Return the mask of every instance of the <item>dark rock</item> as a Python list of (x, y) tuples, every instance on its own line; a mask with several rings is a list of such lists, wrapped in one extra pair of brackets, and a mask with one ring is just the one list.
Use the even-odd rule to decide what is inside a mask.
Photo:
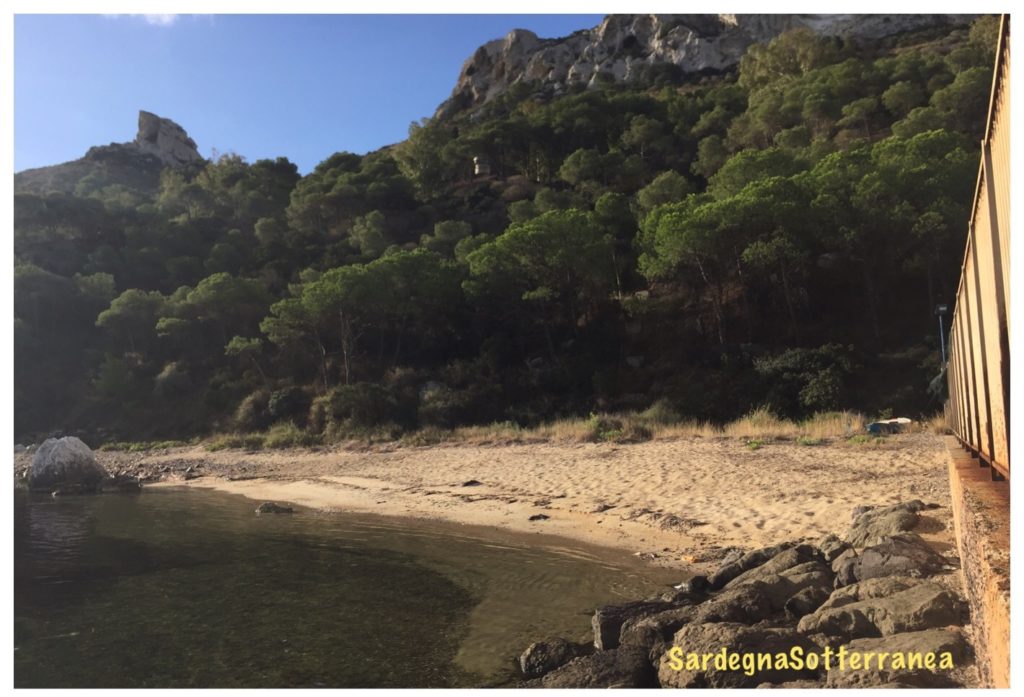
[(461, 486), (466, 487), (481, 486), (483, 482), (473, 479), (461, 483)]
[(624, 646), (617, 649), (597, 652), (589, 656), (576, 658), (563, 666), (544, 676), (541, 680), (541, 686), (548, 689), (561, 688), (648, 688), (657, 686), (657, 676), (645, 650), (638, 646)]
[(741, 586), (726, 590), (699, 605), (694, 621), (699, 623), (712, 622), (730, 622), (750, 624), (769, 618), (776, 614), (776, 610), (766, 590), (766, 585), (760, 581), (753, 580)]
[(792, 595), (784, 604), (784, 609), (787, 617), (795, 622), (804, 616), (817, 610), (829, 597), (829, 592), (827, 588), (822, 586), (809, 586)]
[(695, 605), (677, 607), (650, 615), (627, 619), (623, 624), (620, 633), (619, 642), (620, 646), (632, 645), (644, 647), (653, 661), (667, 648), (666, 643), (681, 627), (692, 621), (697, 614), (698, 609)]
[(865, 547), (877, 544), (884, 538), (913, 529), (918, 524), (919, 518), (917, 511), (923, 509), (924, 504), (916, 500), (880, 508), (875, 508), (867, 511), (856, 517), (844, 540), (854, 547)]
[(530, 521), (539, 521), (548, 520), (550, 517), (544, 514), (534, 514), (527, 519)]
[(291, 507), (284, 506), (271, 502), (262, 502), (255, 510), (256, 514), (290, 514), (295, 512)]
[[(833, 688), (853, 688), (891, 686), (896, 683), (901, 686), (923, 688), (938, 688), (959, 686), (948, 674), (949, 666), (940, 669), (945, 654), (955, 667), (960, 667), (968, 655), (968, 647), (960, 630), (933, 629), (924, 631), (901, 633), (879, 638), (867, 638), (857, 639), (845, 645), (847, 652), (855, 652), (864, 655), (872, 653), (875, 657), (871, 667), (858, 670), (850, 669), (842, 670), (835, 663), (828, 672), (827, 686)], [(912, 669), (904, 662), (903, 666), (893, 665), (894, 654), (900, 654), (906, 658), (913, 654), (924, 656), (932, 653), (936, 658), (932, 668), (916, 665)], [(881, 653), (886, 655), (885, 664), (880, 667), (878, 661)]]
[(661, 601), (638, 601), (625, 604), (604, 606), (597, 609), (592, 618), (592, 625), (595, 649), (600, 650), (614, 649), (618, 646), (620, 633), (623, 625), (627, 620), (645, 617), (675, 607), (673, 604)]
[[(799, 646), (805, 655), (819, 652), (818, 647), (806, 637), (788, 629), (748, 627), (738, 623), (723, 622), (686, 625), (676, 633), (672, 641), (673, 645), (680, 648), (682, 655), (667, 653), (660, 658), (658, 669), (658, 677), (661, 687), (684, 688), (752, 688), (764, 683), (778, 683), (814, 679), (817, 675), (816, 671), (766, 668), (753, 670), (729, 670), (727, 665), (717, 665), (715, 660), (710, 661), (705, 671), (702, 666), (686, 668), (686, 654), (754, 654), (790, 653), (793, 647)], [(682, 669), (674, 670), (673, 656), (682, 659)]]
[(834, 534), (830, 533), (820, 540), (817, 545), (819, 551), (826, 562), (832, 562), (844, 552), (850, 548), (850, 545), (842, 540)]
[(45, 440), (35, 454), (29, 469), (28, 486), (31, 491), (54, 491), (59, 489), (66, 492), (87, 493), (95, 491), (108, 474), (96, 460), (90, 448), (77, 437), (65, 437), (57, 439), (53, 438)]
[(896, 575), (919, 577), (928, 576), (950, 567), (949, 561), (935, 552), (915, 533), (902, 533), (884, 539), (876, 545), (863, 549), (859, 555), (840, 556), (833, 564), (837, 587), (872, 578)]
[(921, 584), (924, 580), (907, 577), (893, 576), (870, 579), (834, 590), (826, 602), (822, 604), (821, 609), (828, 609), (875, 598), (880, 598), (890, 596)]
[(798, 545), (777, 553), (764, 563), (745, 571), (726, 584), (726, 588), (739, 586), (753, 580), (764, 580), (770, 577), (775, 576), (791, 568), (810, 562), (818, 562), (820, 558), (817, 549), (809, 545)]
[(565, 664), (571, 660), (586, 653), (586, 648), (561, 638), (553, 638), (531, 644), (519, 658), (520, 669), (526, 678), (533, 678), (540, 677)]
[[(826, 600), (833, 587), (833, 575), (830, 569), (821, 562), (811, 561), (794, 566), (775, 574), (758, 574), (758, 578), (745, 579), (741, 576), (728, 585), (727, 589), (741, 587), (753, 583), (757, 583), (761, 592), (768, 598), (773, 610), (782, 611), (792, 597), (805, 590), (813, 589)], [(752, 571), (760, 572), (760, 568)]]
[(712, 589), (721, 589), (732, 580), (747, 571), (763, 564), (787, 549), (794, 546), (794, 541), (755, 550), (745, 554), (737, 560), (724, 564), (708, 579)]
[(662, 595), (660, 599), (670, 602), (684, 602), (698, 600), (706, 598), (707, 594), (710, 589), (710, 585), (706, 576), (701, 575), (696, 575), (690, 579), (674, 586), (673, 590)]
[(911, 632), (963, 623), (966, 615), (966, 604), (954, 593), (932, 582), (923, 582), (884, 597), (872, 597), (850, 603), (836, 605), (827, 603), (813, 613), (802, 618), (798, 625), (798, 631), (805, 633), (820, 633), (848, 638), (887, 636), (903, 632)]

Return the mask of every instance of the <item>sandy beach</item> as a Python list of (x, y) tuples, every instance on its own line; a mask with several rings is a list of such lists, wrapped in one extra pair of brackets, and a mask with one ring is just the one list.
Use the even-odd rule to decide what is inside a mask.
[(98, 452), (99, 459), (111, 472), (158, 473), (163, 481), (149, 486), (208, 487), (249, 497), (324, 509), (419, 517), (553, 535), (626, 550), (665, 566), (713, 565), (730, 547), (753, 548), (793, 539), (816, 540), (828, 532), (844, 533), (854, 506), (886, 504), (916, 498), (938, 505), (918, 530), (941, 551), (952, 546), (945, 454), (941, 437), (923, 432), (893, 436), (880, 443), (835, 442), (812, 446), (776, 440), (751, 451), (741, 439), (721, 437), (676, 438), (629, 445), (544, 443), (484, 446), (378, 447), (372, 450), (207, 451), (201, 445), (146, 453)]

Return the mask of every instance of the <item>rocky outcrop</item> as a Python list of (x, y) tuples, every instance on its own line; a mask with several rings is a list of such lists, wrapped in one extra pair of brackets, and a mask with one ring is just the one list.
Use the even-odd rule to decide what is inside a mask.
[(31, 491), (61, 492), (61, 494), (94, 492), (108, 476), (106, 471), (97, 461), (90, 448), (77, 437), (70, 436), (61, 438), (49, 438), (41, 444), (34, 457), (28, 471), (28, 486)]
[[(563, 662), (568, 656), (569, 642), (539, 642), (530, 646), (520, 660), (525, 687), (637, 687), (658, 685), (678, 688), (798, 686), (803, 687), (943, 687), (974, 683), (971, 650), (959, 628), (970, 619), (966, 603), (952, 587), (951, 564), (913, 533), (900, 532), (877, 539), (877, 533), (906, 528), (920, 510), (935, 507), (911, 502), (887, 508), (863, 508), (854, 515), (855, 523), (871, 510), (876, 513), (861, 524), (867, 534), (861, 539), (878, 541), (869, 548), (854, 547), (829, 534), (816, 545), (792, 542), (725, 557), (720, 568), (708, 577), (696, 576), (659, 597), (599, 608), (592, 618), (596, 654), (572, 660), (549, 672), (548, 666)], [(899, 662), (843, 670), (832, 668), (840, 651), (858, 656), (942, 654), (947, 665), (906, 666)], [(854, 580), (847, 586), (834, 577), (834, 567)], [(858, 573), (879, 574), (858, 581)], [(755, 667), (732, 665), (753, 660)]]
[[(907, 632), (879, 638), (866, 638), (853, 640), (844, 647), (849, 654), (897, 656), (933, 656), (939, 665), (945, 653), (953, 666), (961, 665), (968, 653), (968, 648), (962, 633), (958, 630), (931, 629), (917, 632)], [(859, 670), (843, 670), (837, 665), (827, 672), (827, 686), (831, 688), (853, 688), (889, 686), (897, 683), (903, 686), (926, 688), (944, 688), (958, 686), (949, 679), (947, 670), (937, 670), (920, 665), (911, 666), (903, 662), (897, 663), (891, 659), (883, 663), (877, 659), (872, 667)]]
[(791, 28), (806, 27), (820, 34), (853, 39), (874, 39), (936, 25), (964, 23), (972, 18), (965, 15), (668, 15), (608, 15), (599, 26), (558, 39), (543, 39), (529, 31), (517, 28), (504, 37), (484, 44), (464, 63), (451, 97), (439, 107), (436, 116), (443, 118), (489, 101), (505, 93), (512, 85), (523, 82), (534, 83), (557, 95), (574, 86), (593, 86), (601, 80), (631, 82), (648, 73), (653, 65), (684, 73), (720, 71), (736, 65), (750, 44), (766, 41)]
[(160, 174), (165, 167), (178, 168), (201, 164), (204, 160), (198, 151), (196, 144), (179, 124), (146, 111), (139, 111), (138, 130), (133, 141), (91, 147), (82, 158), (57, 165), (26, 170), (15, 174), (14, 183), (15, 193), (45, 194), (58, 193), (83, 195), (107, 186), (116, 185), (147, 195), (155, 194), (159, 186)]
[(922, 577), (934, 574), (942, 570), (950, 570), (954, 568), (949, 561), (931, 549), (921, 537), (913, 533), (906, 532), (884, 538), (874, 545), (864, 549), (859, 553), (844, 553), (835, 560), (832, 567), (836, 575), (835, 583), (837, 587), (869, 579), (895, 575)]
[[(819, 647), (807, 638), (790, 629), (749, 627), (743, 624), (722, 622), (688, 625), (677, 632), (673, 639), (674, 646), (681, 647), (687, 653), (700, 654), (725, 654), (780, 653), (790, 654), (796, 646), (805, 654), (818, 652)], [(730, 669), (713, 661), (699, 667), (674, 664), (671, 654), (664, 654), (659, 662), (658, 677), (661, 687), (684, 688), (753, 688), (762, 683), (777, 683), (814, 678), (817, 674), (811, 670), (776, 669), (772, 667), (751, 671)]]
[(563, 688), (639, 688), (656, 687), (658, 683), (655, 671), (644, 648), (635, 646), (625, 646), (612, 650), (600, 651), (589, 656), (574, 659), (565, 665), (541, 678), (540, 686), (550, 689)]
[(883, 597), (873, 597), (848, 604), (819, 608), (816, 612), (801, 619), (797, 627), (800, 632), (808, 634), (818, 633), (849, 638), (886, 636), (903, 632), (912, 632), (930, 628), (959, 624), (965, 619), (966, 609), (962, 600), (950, 591), (932, 582), (924, 582)]
[(188, 135), (182, 127), (170, 119), (160, 117), (147, 111), (139, 111), (138, 130), (134, 143), (141, 152), (153, 155), (169, 166), (178, 167), (191, 163), (203, 161), (195, 142)]
[(519, 658), (520, 671), (528, 678), (540, 677), (587, 653), (586, 647), (570, 642), (560, 637), (532, 643)]

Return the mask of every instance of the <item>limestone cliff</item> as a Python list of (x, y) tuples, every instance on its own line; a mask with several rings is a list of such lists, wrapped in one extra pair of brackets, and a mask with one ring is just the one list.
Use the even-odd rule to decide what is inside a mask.
[(159, 183), (160, 172), (166, 167), (183, 167), (204, 161), (195, 143), (181, 126), (173, 121), (145, 111), (139, 111), (137, 135), (133, 141), (91, 147), (82, 158), (61, 164), (26, 170), (14, 175), (14, 193), (82, 193), (80, 185), (92, 190), (111, 185), (119, 185), (145, 194), (155, 191)]
[(616, 81), (632, 81), (654, 64), (672, 64), (687, 74), (723, 70), (737, 64), (749, 45), (769, 40), (788, 29), (807, 26), (820, 34), (851, 39), (875, 39), (937, 25), (967, 23), (973, 15), (785, 15), (648, 15), (609, 15), (595, 28), (576, 32), (565, 38), (541, 39), (528, 30), (516, 29), (503, 38), (485, 43), (464, 63), (451, 97), (438, 108), (437, 116), (443, 118), (484, 103), (502, 94), (518, 81), (537, 82), (556, 95), (572, 85), (594, 85), (600, 75)]

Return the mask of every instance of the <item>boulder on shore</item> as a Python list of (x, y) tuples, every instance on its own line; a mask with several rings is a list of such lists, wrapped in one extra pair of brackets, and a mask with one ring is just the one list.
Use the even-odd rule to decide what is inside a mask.
[(294, 512), (293, 508), (272, 502), (262, 502), (255, 510), (255, 514), (290, 514)]
[(28, 470), (28, 483), (30, 491), (49, 491), (60, 490), (86, 493), (95, 492), (97, 488), (109, 475), (97, 461), (91, 449), (77, 437), (48, 438), (38, 449)]

